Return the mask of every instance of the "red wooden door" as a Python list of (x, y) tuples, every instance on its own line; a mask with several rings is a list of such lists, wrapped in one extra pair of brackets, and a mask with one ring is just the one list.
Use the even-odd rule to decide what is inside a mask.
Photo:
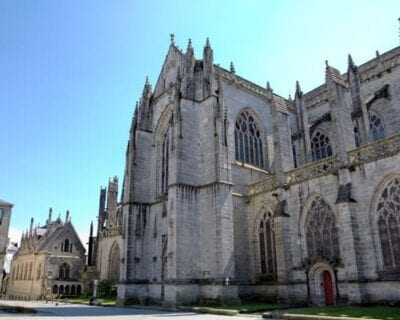
[(331, 275), (329, 271), (324, 271), (323, 276), (323, 284), (325, 296), (325, 302), (327, 306), (335, 304), (334, 303), (334, 296), (332, 280)]

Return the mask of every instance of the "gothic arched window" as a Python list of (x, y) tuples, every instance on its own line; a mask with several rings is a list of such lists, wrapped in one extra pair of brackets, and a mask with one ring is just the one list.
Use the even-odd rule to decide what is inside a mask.
[(63, 263), (59, 268), (59, 280), (69, 280), (70, 276), (70, 268), (69, 264), (65, 263)]
[(373, 140), (375, 141), (381, 139), (383, 139), (385, 136), (385, 126), (383, 120), (375, 113), (370, 113), (369, 115), (370, 129), (372, 136)]
[(398, 176), (390, 179), (385, 186), (382, 192), (380, 193), (376, 209), (376, 220), (380, 241), (383, 264), (386, 267), (400, 267), (400, 177)]
[(327, 135), (318, 130), (316, 130), (313, 134), (311, 140), (312, 161), (317, 161), (331, 156), (333, 155), (331, 146), (330, 141)]
[(69, 239), (64, 239), (66, 240), (62, 243), (61, 247), (61, 251), (64, 252), (72, 252), (72, 243), (69, 242)]
[(305, 223), (305, 231), (308, 255), (309, 258), (324, 257), (329, 259), (334, 258), (338, 258), (340, 255), (339, 251), (338, 230), (334, 213), (326, 202), (320, 197), (315, 197), (312, 201), (306, 214)]
[(238, 117), (235, 124), (235, 158), (236, 160), (254, 165), (258, 167), (263, 167), (264, 165), (263, 155), (262, 136), (260, 129), (259, 129), (253, 116), (249, 111), (243, 111)]
[(161, 191), (164, 195), (168, 192), (168, 188), (169, 162), (169, 149), (170, 143), (169, 139), (170, 127), (169, 125), (163, 136), (161, 148), (162, 148), (161, 153)]
[(275, 276), (276, 272), (276, 266), (275, 247), (274, 243), (273, 222), (273, 217), (271, 212), (267, 212), (263, 214), (263, 215), (258, 227), (259, 247), (260, 253), (261, 273), (269, 274)]

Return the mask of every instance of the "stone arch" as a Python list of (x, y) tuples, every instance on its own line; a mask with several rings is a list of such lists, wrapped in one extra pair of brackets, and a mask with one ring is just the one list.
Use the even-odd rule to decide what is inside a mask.
[(62, 285), (60, 285), (58, 289), (58, 293), (61, 295), (65, 294), (64, 293), (64, 286)]
[(327, 200), (317, 193), (313, 193), (307, 199), (300, 217), (299, 232), (301, 239), (301, 244), (304, 254), (310, 261), (322, 258), (329, 260), (334, 260), (339, 261), (340, 257), (340, 247), (338, 233), (338, 227), (337, 216)]
[(174, 150), (173, 128), (174, 114), (172, 105), (167, 105), (159, 117), (153, 138), (153, 143), (156, 147), (156, 152), (157, 156), (156, 159), (157, 163), (156, 168), (157, 166), (156, 182), (158, 194), (163, 194), (167, 193), (168, 186), (169, 166), (169, 160), (170, 150)]
[[(309, 296), (312, 304), (320, 306), (327, 305), (335, 304), (336, 302), (337, 292), (336, 277), (334, 269), (332, 268), (330, 264), (324, 261), (321, 261), (316, 263), (308, 269), (308, 282)], [(325, 276), (330, 275), (327, 277)]]
[(265, 129), (259, 117), (251, 108), (248, 107), (241, 110), (236, 116), (233, 130), (235, 147), (235, 160), (262, 168), (266, 168), (266, 156), (265, 152), (266, 148), (264, 143)]
[(328, 134), (323, 130), (320, 128), (316, 128), (312, 133), (311, 138), (310, 136), (311, 144), (311, 150), (312, 160), (314, 161), (318, 161), (323, 159), (329, 157), (333, 156), (333, 147), (331, 141)]
[(120, 250), (119, 246), (117, 242), (114, 242), (110, 250), (109, 259), (108, 278), (113, 280), (118, 281), (120, 277), (120, 260), (121, 262), (120, 254)]
[(52, 293), (54, 294), (58, 294), (58, 289), (57, 285), (53, 285)]
[(374, 237), (374, 241), (378, 259), (378, 264), (381, 269), (396, 269), (400, 267), (400, 174), (391, 174), (387, 176), (380, 182), (375, 191), (371, 207), (371, 214), (370, 219)]
[(76, 295), (76, 290), (75, 285), (72, 285), (71, 288), (71, 295), (74, 296)]
[(273, 220), (273, 214), (271, 210), (267, 210), (263, 207), (260, 211), (256, 220), (256, 223), (254, 231), (256, 238), (256, 242), (257, 246), (256, 250), (258, 259), (257, 268), (260, 273), (266, 276), (265, 280), (273, 281), (276, 280), (277, 268), (276, 261), (275, 240), (273, 228), (274, 227)]

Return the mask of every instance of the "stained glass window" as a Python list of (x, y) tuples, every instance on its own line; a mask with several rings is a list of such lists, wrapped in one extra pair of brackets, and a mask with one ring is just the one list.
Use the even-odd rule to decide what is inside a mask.
[(264, 166), (263, 154), (262, 137), (261, 132), (257, 125), (253, 116), (247, 111), (243, 111), (238, 117), (236, 121), (235, 128), (235, 156), (236, 160), (254, 165), (260, 167)]
[(169, 131), (170, 126), (166, 131), (163, 136), (162, 145), (162, 154), (161, 175), (161, 192), (165, 194), (168, 192), (168, 181), (169, 169), (168, 171), (169, 165), (169, 135), (170, 129)]
[(327, 135), (318, 130), (316, 130), (313, 134), (311, 140), (312, 161), (317, 161), (331, 156), (333, 155), (331, 146), (330, 141)]
[(374, 141), (381, 139), (385, 137), (385, 127), (383, 121), (378, 115), (374, 113), (370, 113), (369, 116), (370, 126), (370, 130)]
[(273, 218), (271, 212), (267, 212), (263, 214), (262, 219), (259, 224), (258, 234), (259, 238), (260, 259), (261, 267), (261, 273), (276, 274), (276, 262), (274, 241), (273, 224)]
[(377, 224), (380, 241), (383, 263), (384, 266), (389, 267), (396, 267), (400, 266), (400, 177), (392, 177), (387, 183), (379, 198), (376, 211), (377, 217)]
[(336, 258), (340, 256), (339, 249), (338, 230), (334, 214), (328, 204), (320, 197), (316, 197), (312, 202), (308, 210), (305, 222), (305, 226), (307, 249), (309, 258), (321, 257), (330, 258)]

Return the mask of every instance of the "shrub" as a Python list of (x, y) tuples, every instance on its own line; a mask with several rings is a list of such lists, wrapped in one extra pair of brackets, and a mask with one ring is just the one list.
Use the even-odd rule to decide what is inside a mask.
[(97, 297), (102, 298), (116, 298), (117, 294), (117, 288), (116, 281), (107, 279), (100, 281), (97, 288)]

